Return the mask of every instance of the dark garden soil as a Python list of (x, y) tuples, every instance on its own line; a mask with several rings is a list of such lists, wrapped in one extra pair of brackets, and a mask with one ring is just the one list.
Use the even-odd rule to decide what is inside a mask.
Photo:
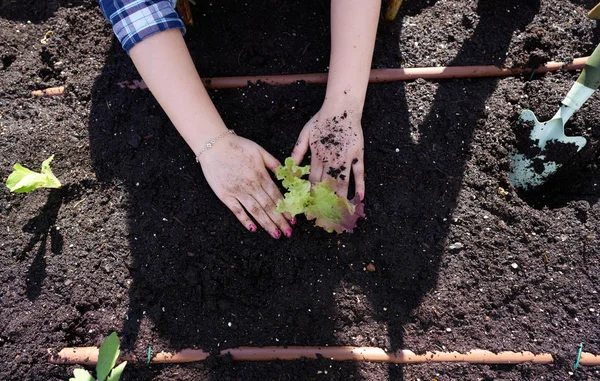
[[(66, 380), (75, 366), (50, 366), (48, 351), (68, 346), (98, 345), (111, 331), (117, 331), (125, 347), (145, 359), (149, 345), (154, 352), (195, 346), (212, 352), (241, 345), (355, 345), (419, 351), (487, 349), (553, 353), (554, 365), (489, 366), (456, 364), (404, 366), (319, 360), (259, 363), (236, 363), (222, 359), (187, 365), (128, 365), (123, 380), (287, 380), (292, 379), (429, 380), (585, 380), (600, 379), (599, 368), (581, 368), (570, 376), (580, 342), (588, 352), (600, 354), (600, 96), (596, 93), (567, 124), (569, 134), (586, 136), (589, 144), (544, 187), (528, 194), (516, 191), (508, 181), (509, 153), (516, 141), (514, 127), (519, 111), (530, 107), (542, 121), (551, 117), (579, 73), (569, 72), (501, 78), (402, 82), (370, 85), (363, 118), (367, 178), (366, 215), (353, 234), (327, 234), (301, 218), (291, 239), (272, 240), (263, 230), (253, 234), (243, 228), (209, 188), (194, 157), (149, 92), (121, 89), (117, 82), (140, 78), (93, 0), (0, 0), (0, 177), (4, 182), (16, 161), (37, 171), (43, 160), (55, 153), (53, 168), (65, 187), (19, 195), (0, 190), (0, 380)], [(531, 67), (550, 60), (565, 61), (590, 54), (600, 41), (600, 29), (585, 15), (596, 1), (570, 0), (529, 1), (407, 0), (394, 23), (381, 20), (372, 67), (405, 67), (488, 64)], [(186, 38), (201, 76), (214, 76), (326, 72), (329, 46), (329, 6), (327, 1), (198, 1), (194, 9), (197, 26), (187, 30)], [(300, 84), (284, 87), (255, 86), (210, 92), (226, 123), (239, 134), (254, 140), (282, 160), (288, 156), (302, 127), (319, 108), (324, 96), (324, 86)], [(68, 87), (64, 97), (31, 98), (30, 91), (60, 85)], [(39, 42), (48, 30), (54, 31), (44, 46)]]

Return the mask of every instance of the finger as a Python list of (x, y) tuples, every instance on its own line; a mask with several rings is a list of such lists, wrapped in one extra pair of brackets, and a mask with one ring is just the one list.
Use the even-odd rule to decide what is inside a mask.
[(362, 158), (358, 159), (354, 159), (352, 166), (353, 173), (354, 177), (355, 187), (355, 192), (359, 194), (360, 200), (363, 200), (365, 195), (365, 191), (364, 168), (364, 163)]
[(281, 214), (275, 212), (276, 205), (274, 200), (263, 190), (261, 190), (254, 194), (255, 198), (263, 208), (263, 210), (267, 213), (269, 217), (278, 227), (280, 231), (284, 233), (285, 236), (289, 238), (291, 236), (292, 230), (285, 217)]
[(266, 167), (274, 173), (276, 173), (277, 168), (282, 164), (273, 156), (269, 153), (263, 148), (259, 146), (259, 152), (260, 152)]
[[(275, 184), (271, 181), (265, 181), (261, 184), (263, 189), (276, 205), (279, 200), (283, 200), (283, 196)], [(287, 211), (282, 214), (292, 225), (295, 223), (295, 220)]]
[(299, 136), (292, 153), (291, 157), (293, 158), (296, 165), (300, 165), (309, 147), (309, 133), (304, 131), (307, 129), (303, 129)]
[(254, 218), (273, 238), (278, 239), (281, 235), (280, 231), (275, 224), (269, 217), (263, 208), (257, 200), (251, 196), (246, 195), (242, 198), (239, 198), (239, 200), (244, 207)]
[(323, 159), (318, 157), (314, 152), (311, 158), (311, 166), (310, 168), (309, 179), (312, 184), (322, 181), (323, 174), (328, 161), (324, 162), (323, 163)]
[(253, 221), (249, 217), (244, 209), (240, 204), (237, 199), (232, 198), (228, 198), (221, 201), (231, 210), (238, 219), (242, 225), (244, 225), (249, 231), (254, 232), (258, 229), (257, 228)]
[(311, 168), (310, 172), (309, 177), (310, 182), (314, 184), (318, 182), (323, 181), (322, 180), (324, 169), (323, 165), (319, 163), (319, 164), (315, 165), (311, 164)]
[(347, 196), (349, 186), (350, 168), (347, 168), (347, 169), (340, 173), (335, 181), (334, 189), (336, 192), (338, 196), (349, 198)]

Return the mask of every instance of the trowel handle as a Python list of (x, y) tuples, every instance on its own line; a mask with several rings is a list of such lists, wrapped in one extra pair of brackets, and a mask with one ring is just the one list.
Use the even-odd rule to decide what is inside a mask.
[(578, 110), (600, 85), (600, 45), (598, 45), (592, 54), (588, 59), (579, 77), (572, 87), (562, 103), (567, 106), (573, 109), (573, 112)]
[(583, 84), (585, 86), (594, 90), (598, 89), (600, 85), (600, 45), (598, 45), (592, 54), (588, 59), (586, 64), (585, 64), (584, 68), (577, 81), (577, 83)]

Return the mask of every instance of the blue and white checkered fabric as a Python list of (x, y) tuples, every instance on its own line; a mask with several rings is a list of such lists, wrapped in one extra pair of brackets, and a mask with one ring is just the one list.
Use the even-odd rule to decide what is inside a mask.
[(184, 34), (186, 27), (176, 12), (175, 7), (176, 0), (99, 0), (100, 6), (104, 15), (110, 22), (113, 26), (113, 30), (123, 47), (128, 52), (136, 44), (148, 37), (162, 31), (175, 28), (180, 28)]

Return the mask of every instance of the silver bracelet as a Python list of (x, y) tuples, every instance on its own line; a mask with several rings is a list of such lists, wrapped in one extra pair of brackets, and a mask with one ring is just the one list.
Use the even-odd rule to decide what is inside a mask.
[(233, 129), (229, 129), (208, 142), (196, 155), (196, 160), (198, 163), (199, 159), (198, 160), (199, 156), (206, 151), (212, 147), (216, 142), (217, 141), (223, 137), (229, 134), (234, 134), (235, 136), (235, 132)]

